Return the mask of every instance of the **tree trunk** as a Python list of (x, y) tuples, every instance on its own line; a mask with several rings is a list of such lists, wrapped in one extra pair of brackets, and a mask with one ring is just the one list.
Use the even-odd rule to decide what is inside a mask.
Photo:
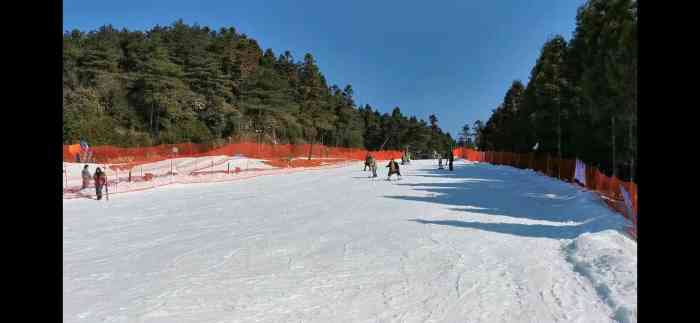
[(631, 63), (632, 75), (632, 89), (631, 93), (632, 95), (631, 100), (632, 110), (629, 131), (629, 136), (631, 152), (630, 161), (630, 182), (633, 182), (635, 177), (635, 164), (637, 148), (637, 145), (634, 140), (634, 128), (636, 125), (637, 101), (637, 66), (636, 59), (632, 65)]
[(612, 175), (615, 177), (617, 173), (616, 168), (616, 147), (615, 126), (615, 116), (612, 116), (612, 132), (611, 130), (612, 136)]
[(562, 157), (561, 138), (562, 133), (561, 122), (561, 116), (559, 112), (558, 114), (557, 119), (557, 145), (558, 157), (560, 158)]
[(159, 138), (159, 110), (156, 110), (155, 113), (156, 114), (155, 121), (155, 127), (156, 137)]
[(155, 133), (154, 128), (154, 123), (153, 125), (154, 117), (154, 106), (152, 103), (151, 107), (150, 120), (151, 133), (153, 134)]
[(308, 160), (311, 160), (312, 156), (313, 145), (315, 140), (315, 136), (312, 136), (311, 141), (311, 143), (309, 151)]
[(634, 182), (635, 160), (636, 150), (635, 148), (633, 131), (634, 121), (633, 116), (630, 120), (629, 129), (628, 128), (629, 132), (630, 160), (630, 182)]
[(558, 139), (557, 137), (558, 143), (557, 142), (558, 148), (558, 160), (559, 158), (558, 167), (558, 178), (561, 179), (561, 168), (562, 150), (561, 139), (562, 135), (561, 118), (561, 107), (558, 107), (558, 112), (557, 119), (558, 117), (557, 128), (557, 133)]

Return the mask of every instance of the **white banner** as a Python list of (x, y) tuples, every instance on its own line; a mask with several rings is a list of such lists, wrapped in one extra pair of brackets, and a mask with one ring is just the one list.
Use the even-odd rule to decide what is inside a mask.
[(576, 161), (576, 165), (575, 170), (574, 179), (579, 182), (585, 187), (586, 185), (586, 178), (585, 174), (586, 174), (585, 168), (585, 164), (581, 161), (577, 159)]
[(634, 213), (631, 199), (629, 194), (624, 187), (625, 186), (620, 185), (621, 194), (622, 194), (624, 201), (626, 207), (629, 215), (633, 215)]

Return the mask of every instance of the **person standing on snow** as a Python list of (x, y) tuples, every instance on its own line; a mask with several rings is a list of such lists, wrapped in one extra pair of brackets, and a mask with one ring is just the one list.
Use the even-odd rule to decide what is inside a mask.
[(377, 167), (376, 160), (372, 157), (370, 155), (370, 168), (372, 172), (372, 177), (375, 178), (377, 177)]
[(401, 177), (399, 165), (396, 161), (392, 159), (386, 167), (390, 168), (389, 169), (388, 177), (387, 180), (390, 180), (391, 176), (391, 175), (396, 174), (399, 178)]
[(107, 184), (106, 183), (106, 176), (104, 172), (98, 167), (93, 177), (94, 179), (96, 192), (97, 200), (100, 200), (102, 197), (102, 187)]
[(452, 152), (451, 152), (447, 155), (449, 156), (448, 158), (449, 170), (452, 171), (453, 171), (453, 165), (454, 157)]
[(437, 157), (439, 158), (438, 165), (438, 169), (444, 169), (442, 161), (442, 156), (440, 155)]
[(82, 184), (82, 188), (80, 189), (84, 189), (88, 187), (90, 179), (92, 178), (92, 175), (88, 169), (89, 165), (85, 165), (81, 173), (83, 181)]
[(366, 156), (365, 161), (365, 165), (363, 171), (367, 171), (367, 170), (368, 165), (371, 169), (370, 161), (374, 158), (368, 153)]

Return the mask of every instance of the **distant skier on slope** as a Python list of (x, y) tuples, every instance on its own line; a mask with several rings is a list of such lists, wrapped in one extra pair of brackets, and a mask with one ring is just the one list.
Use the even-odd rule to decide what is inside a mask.
[(439, 161), (438, 159), (438, 169), (444, 169), (442, 160), (442, 156), (440, 154), (438, 157)]
[(367, 171), (367, 167), (369, 167), (371, 168), (370, 162), (373, 158), (369, 153), (366, 155), (364, 167), (363, 171)]
[(96, 193), (97, 200), (100, 200), (102, 197), (102, 189), (105, 184), (106, 186), (106, 176), (104, 172), (98, 167), (93, 177), (94, 178)]
[(372, 178), (376, 178), (377, 176), (377, 167), (376, 160), (372, 157), (370, 155), (370, 168), (372, 172)]
[(85, 165), (83, 169), (81, 174), (82, 176), (82, 188), (80, 189), (84, 189), (88, 187), (90, 179), (92, 178), (92, 175), (88, 169), (89, 165)]
[(452, 152), (449, 152), (448, 155), (448, 160), (449, 170), (452, 171), (453, 171), (453, 166), (454, 156)]
[(390, 168), (389, 169), (388, 177), (387, 180), (390, 180), (391, 176), (391, 175), (396, 174), (399, 179), (401, 177), (399, 164), (394, 160), (392, 159), (386, 167)]

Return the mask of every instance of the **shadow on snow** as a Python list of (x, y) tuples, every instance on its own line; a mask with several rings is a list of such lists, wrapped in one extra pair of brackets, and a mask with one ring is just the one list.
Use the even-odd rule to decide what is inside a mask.
[(570, 184), (540, 175), (536, 176), (515, 168), (485, 164), (460, 164), (455, 166), (454, 171), (433, 169), (421, 170), (422, 174), (411, 175), (417, 177), (443, 179), (439, 182), (395, 184), (410, 187), (417, 191), (426, 192), (421, 196), (384, 196), (388, 198), (442, 204), (449, 210), (493, 215), (507, 219), (523, 219), (558, 222), (554, 225), (538, 224), (472, 222), (450, 219), (412, 219), (408, 221), (426, 224), (445, 225), (463, 228), (469, 228), (521, 236), (560, 239), (572, 239), (585, 232), (597, 232), (608, 229), (621, 229), (621, 219), (607, 208), (594, 196), (580, 190)]

